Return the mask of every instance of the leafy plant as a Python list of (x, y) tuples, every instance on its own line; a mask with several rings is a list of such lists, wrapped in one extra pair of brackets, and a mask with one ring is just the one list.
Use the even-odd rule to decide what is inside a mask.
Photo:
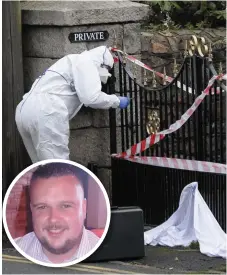
[(186, 29), (190, 30), (194, 30), (195, 28), (189, 21), (185, 26)]
[(177, 2), (175, 1), (167, 1), (162, 0), (158, 1), (152, 1), (152, 3), (150, 3), (151, 6), (158, 5), (162, 12), (166, 12), (169, 11), (169, 12), (174, 8), (179, 9), (177, 10), (181, 9), (181, 8)]
[(171, 29), (177, 27), (175, 26), (194, 28), (200, 28), (213, 27), (211, 28), (220, 27), (226, 27), (226, 1), (162, 1), (139, 1), (144, 3), (149, 4), (152, 10), (152, 15), (150, 18), (150, 23), (163, 25), (163, 29)]

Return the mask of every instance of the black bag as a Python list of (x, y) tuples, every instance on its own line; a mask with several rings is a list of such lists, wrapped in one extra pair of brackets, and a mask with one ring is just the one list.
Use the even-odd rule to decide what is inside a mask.
[(103, 242), (100, 246), (90, 257), (85, 260), (85, 262), (91, 262), (98, 261), (111, 260), (130, 259), (141, 258), (145, 256), (144, 239), (143, 211), (138, 207), (111, 207), (111, 219), (109, 229), (107, 234)]

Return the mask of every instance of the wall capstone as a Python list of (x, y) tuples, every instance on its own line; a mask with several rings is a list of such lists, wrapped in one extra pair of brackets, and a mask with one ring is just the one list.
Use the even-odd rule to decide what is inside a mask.
[[(37, 77), (43, 73), (46, 69), (60, 58), (68, 54), (77, 54), (83, 51), (103, 45), (114, 46), (116, 37), (116, 44), (120, 49), (124, 45), (127, 52), (132, 55), (138, 56), (141, 52), (141, 42), (140, 37), (141, 23), (149, 17), (150, 11), (149, 6), (144, 4), (127, 1), (61, 1), (57, 2), (47, 1), (26, 1), (21, 3), (23, 26), (24, 77), (25, 91), (29, 91), (30, 87)], [(80, 112), (70, 123), (71, 128), (70, 147), (71, 154), (70, 159), (86, 166), (90, 161), (94, 161), (99, 165), (103, 165), (110, 164), (109, 121), (108, 111), (83, 108)], [(105, 42), (87, 42), (71, 43), (69, 39), (69, 34), (74, 32), (89, 31), (108, 31), (109, 37)], [(103, 183), (107, 190), (111, 190), (110, 183), (108, 176), (104, 176)]]

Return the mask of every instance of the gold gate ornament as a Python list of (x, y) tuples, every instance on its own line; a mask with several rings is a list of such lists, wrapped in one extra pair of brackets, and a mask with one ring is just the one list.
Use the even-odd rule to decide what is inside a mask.
[(192, 56), (196, 53), (197, 53), (202, 57), (203, 57), (209, 53), (209, 49), (208, 45), (207, 45), (204, 37), (196, 37), (194, 34), (193, 36), (192, 34), (191, 39), (188, 43), (186, 41), (188, 48), (188, 52), (190, 56)]
[(158, 132), (159, 132), (160, 128), (160, 119), (158, 113), (158, 111), (156, 110), (151, 110), (149, 111), (148, 112), (148, 119), (146, 124), (146, 128), (147, 132), (149, 135), (154, 134)]

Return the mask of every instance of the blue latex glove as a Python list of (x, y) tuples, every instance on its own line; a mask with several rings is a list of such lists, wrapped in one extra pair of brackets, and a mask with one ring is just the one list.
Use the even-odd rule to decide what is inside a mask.
[(126, 106), (128, 106), (130, 101), (128, 97), (122, 97), (120, 96), (118, 97), (120, 101), (119, 108), (124, 109), (128, 107)]

